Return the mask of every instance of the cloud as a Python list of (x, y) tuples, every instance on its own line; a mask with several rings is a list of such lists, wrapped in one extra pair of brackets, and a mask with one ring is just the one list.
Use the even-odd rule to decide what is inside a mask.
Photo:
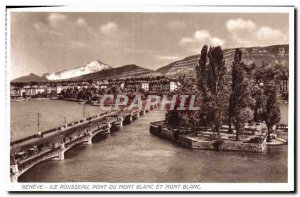
[(54, 28), (60, 25), (64, 22), (68, 20), (66, 19), (69, 18), (65, 15), (60, 13), (51, 13), (48, 17), (48, 19), (50, 26)]
[(216, 46), (223, 46), (225, 44), (225, 40), (223, 40), (217, 37), (213, 37), (212, 39), (211, 37), (211, 45)]
[(169, 25), (167, 26), (173, 29), (182, 29), (187, 27), (187, 24), (185, 22), (181, 21), (172, 21), (170, 22), (166, 25)]
[(241, 18), (236, 18), (238, 19), (231, 19), (227, 21), (225, 25), (227, 30), (231, 35), (231, 39), (230, 43), (235, 46), (233, 47), (239, 47), (244, 46), (242, 47), (255, 46), (265, 46), (275, 44), (282, 44), (287, 42), (289, 38), (278, 29), (274, 29), (268, 26), (264, 26), (260, 27), (257, 24), (250, 20), (246, 20)]
[[(38, 33), (37, 35), (42, 37), (49, 36), (55, 37), (68, 46), (70, 46), (69, 42), (73, 41), (77, 41), (88, 42), (91, 40), (99, 40), (99, 33), (100, 31), (98, 27), (94, 27), (89, 24), (86, 18), (80, 17), (72, 18), (68, 16), (70, 15), (58, 13), (50, 13), (46, 15), (46, 20), (43, 20), (43, 22), (34, 22), (32, 26), (34, 30)], [(85, 45), (78, 45), (79, 47), (83, 47)], [(73, 42), (72, 46), (77, 46)], [(59, 39), (58, 36), (62, 36)]]
[(177, 60), (180, 58), (177, 56), (158, 56), (155, 58), (162, 60)]
[(281, 31), (277, 29), (273, 29), (269, 27), (265, 26), (264, 26), (260, 28), (259, 28), (256, 34), (257, 38), (260, 40), (282, 40), (286, 41), (287, 39), (287, 38)]
[(181, 45), (185, 45), (191, 43), (195, 43), (195, 39), (191, 37), (185, 37), (181, 39), (180, 42)]
[(116, 23), (112, 22), (108, 22), (108, 23), (100, 27), (102, 33), (107, 34), (109, 34), (115, 32), (117, 29), (118, 28)]
[(199, 30), (195, 32), (194, 35), (194, 39), (196, 39), (198, 41), (204, 41), (210, 39), (211, 37), (210, 33), (206, 30)]
[(221, 46), (225, 45), (226, 41), (218, 37), (214, 36), (212, 36), (208, 30), (198, 30), (194, 33), (193, 37), (185, 37), (180, 40), (179, 44), (182, 46), (186, 46), (190, 47), (192, 51), (196, 52), (196, 51), (198, 52), (200, 47), (205, 44), (211, 45), (214, 46)]
[(59, 36), (64, 35), (63, 33), (56, 31), (51, 28), (43, 23), (39, 22), (37, 22), (33, 24), (33, 26), (36, 32), (45, 34), (50, 35)]
[(82, 18), (78, 18), (76, 21), (76, 24), (80, 27), (87, 27), (88, 25), (86, 21)]
[(227, 21), (226, 26), (226, 27), (229, 32), (242, 31), (244, 30), (248, 31), (252, 31), (256, 29), (257, 27), (257, 26), (253, 21), (249, 20), (245, 20), (241, 18), (236, 18), (238, 19), (231, 19)]
[(150, 51), (151, 50), (143, 49), (138, 49), (126, 47), (122, 49), (125, 50), (123, 51), (130, 53), (149, 53)]
[(74, 49), (83, 48), (89, 48), (92, 46), (84, 42), (78, 41), (70, 41), (70, 45), (69, 46)]

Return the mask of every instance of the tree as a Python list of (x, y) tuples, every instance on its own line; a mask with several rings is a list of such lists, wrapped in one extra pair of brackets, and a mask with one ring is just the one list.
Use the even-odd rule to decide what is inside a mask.
[(201, 51), (199, 62), (197, 66), (196, 65), (197, 82), (197, 86), (198, 88), (202, 93), (204, 96), (207, 92), (207, 73), (208, 75), (207, 68), (207, 64), (206, 66), (207, 60), (207, 52), (208, 48), (207, 45), (204, 45)]
[(235, 52), (234, 61), (232, 65), (232, 76), (231, 93), (229, 101), (229, 111), (228, 115), (229, 119), (229, 131), (231, 128), (232, 121), (234, 125), (236, 130), (236, 140), (239, 141), (239, 135), (244, 128), (245, 123), (248, 121), (249, 117), (247, 111), (248, 105), (249, 107), (252, 101), (251, 98), (251, 92), (249, 86), (249, 81), (246, 76), (246, 68), (241, 60), (242, 60), (242, 52), (238, 49), (236, 49)]
[(200, 109), (198, 113), (198, 124), (205, 127), (210, 126), (213, 124), (213, 108), (210, 96), (207, 85), (208, 76), (209, 72), (208, 73), (207, 58), (208, 49), (207, 45), (204, 45), (201, 51), (199, 62), (197, 66), (196, 65), (197, 83), (197, 87), (200, 93), (201, 100), (201, 104)]
[(265, 108), (267, 99), (265, 93), (264, 95), (264, 91), (262, 87), (257, 86), (252, 92), (252, 97), (254, 100), (254, 104), (252, 108), (253, 112), (254, 120), (256, 122), (262, 121), (263, 119), (263, 111)]
[[(202, 72), (205, 72), (204, 76), (201, 80), (203, 81), (204, 87), (202, 87), (203, 96), (209, 110), (210, 116), (213, 119), (208, 121), (213, 121), (214, 127), (214, 132), (215, 130), (220, 138), (220, 129), (221, 125), (225, 119), (228, 103), (228, 88), (226, 83), (227, 81), (225, 62), (223, 58), (223, 52), (220, 46), (215, 47), (210, 47), (208, 53), (208, 57), (209, 63), (202, 70)], [(203, 59), (204, 61), (204, 56)]]
[(271, 83), (269, 83), (266, 87), (265, 94), (267, 98), (266, 106), (264, 114), (264, 119), (268, 129), (267, 138), (268, 141), (271, 141), (270, 134), (272, 130), (272, 127), (280, 121), (280, 109), (278, 100), (279, 100), (275, 85)]
[(180, 106), (180, 102), (179, 97), (177, 97), (174, 107), (174, 109), (170, 110), (169, 109), (165, 115), (165, 123), (172, 128), (179, 128), (177, 127), (181, 126), (182, 122), (181, 120), (181, 116), (178, 110), (176, 109)]
[[(179, 82), (180, 86), (177, 93), (178, 93), (175, 104), (173, 110), (168, 110), (166, 114), (165, 119), (166, 124), (167, 124), (173, 128), (183, 127), (186, 131), (192, 128), (196, 125), (197, 120), (195, 118), (195, 111), (190, 111), (189, 109), (191, 97), (190, 96), (191, 93), (197, 94), (197, 88), (194, 87), (194, 85), (191, 80), (187, 79), (187, 77), (185, 76), (180, 76), (179, 78)], [(184, 104), (185, 110), (178, 110), (182, 101), (180, 95), (189, 95), (185, 100)], [(197, 106), (198, 102), (196, 98), (194, 105), (195, 106)]]

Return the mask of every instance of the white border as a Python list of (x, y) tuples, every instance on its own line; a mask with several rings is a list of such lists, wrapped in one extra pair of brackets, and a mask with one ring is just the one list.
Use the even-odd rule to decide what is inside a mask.
[[(290, 191), (294, 190), (294, 81), (294, 13), (294, 7), (222, 7), (200, 6), (143, 6), (128, 6), (116, 7), (116, 5), (109, 5), (107, 4), (99, 6), (99, 4), (90, 5), (88, 6), (76, 4), (72, 6), (44, 8), (9, 9), (7, 14), (8, 18), (7, 25), (10, 30), (10, 22), (9, 13), (12, 11), (46, 12), (124, 12), (211, 12), (217, 12), (227, 13), (231, 12), (242, 13), (248, 12), (249, 13), (289, 13), (289, 72), (289, 108), (288, 117), (289, 128), (288, 161), (288, 183), (200, 183), (202, 189), (199, 191)], [(7, 59), (8, 67), (7, 65), (6, 93), (5, 99), (7, 106), (5, 122), (5, 132), (4, 136), (6, 140), (3, 148), (4, 152), (9, 153), (10, 116), (9, 103), (10, 105), (9, 92), (10, 64), (10, 36), (8, 32), (7, 39)], [(7, 191), (27, 191), (22, 189), (22, 185), (27, 185), (29, 184), (14, 183), (10, 183), (9, 170), (5, 172), (5, 183)], [(5, 168), (9, 169), (9, 157), (6, 153), (5, 161)], [(91, 183), (75, 183), (78, 184), (93, 184)], [(47, 189), (37, 191), (52, 191)], [(113, 183), (111, 184), (118, 185), (122, 183)], [(174, 191), (187, 191), (185, 190), (171, 190)], [(43, 185), (51, 185), (48, 183), (43, 183)], [(60, 183), (64, 185), (69, 183)], [(107, 183), (98, 183), (102, 185)]]

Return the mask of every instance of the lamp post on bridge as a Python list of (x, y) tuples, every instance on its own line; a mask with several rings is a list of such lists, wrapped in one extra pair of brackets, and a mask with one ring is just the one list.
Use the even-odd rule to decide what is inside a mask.
[(67, 126), (67, 120), (65, 116), (64, 118), (64, 124), (66, 128)]
[(37, 113), (37, 134), (40, 136), (38, 137), (42, 137), (42, 135), (40, 131), (40, 120), (41, 114), (39, 113)]

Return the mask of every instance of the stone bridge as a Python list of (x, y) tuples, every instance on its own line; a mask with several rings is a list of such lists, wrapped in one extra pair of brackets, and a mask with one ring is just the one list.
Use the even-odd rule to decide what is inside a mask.
[(140, 115), (143, 115), (160, 105), (160, 103), (150, 105), (150, 109), (133, 109), (129, 110), (125, 108), (121, 110), (112, 111), (108, 113), (99, 114), (83, 119), (46, 131), (11, 142), (11, 146), (10, 163), (11, 161), (10, 173), (12, 182), (17, 182), (19, 177), (35, 165), (41, 162), (52, 159), (59, 160), (64, 160), (64, 153), (79, 143), (92, 144), (93, 137), (102, 134), (109, 134), (112, 128), (122, 127), (124, 123), (129, 124), (134, 120), (138, 119)]

